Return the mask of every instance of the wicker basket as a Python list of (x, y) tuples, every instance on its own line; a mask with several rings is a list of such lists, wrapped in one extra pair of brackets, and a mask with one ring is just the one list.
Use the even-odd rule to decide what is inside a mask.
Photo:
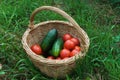
[[(77, 60), (84, 57), (85, 56), (87, 51), (88, 51), (89, 46), (90, 42), (89, 44), (89, 39), (86, 33), (75, 21), (75, 20), (66, 13), (63, 11), (55, 7), (49, 6), (44, 6), (37, 8), (32, 14), (30, 18), (30, 22), (29, 27), (25, 32), (22, 38), (22, 41), (23, 47), (25, 50), (27, 54), (36, 67), (40, 69), (40, 71), (50, 77), (59, 78), (63, 78), (68, 74), (72, 72), (73, 68), (75, 68), (75, 66), (76, 60)], [(31, 45), (36, 43), (40, 43), (43, 38), (47, 33), (50, 29), (51, 29), (54, 28), (58, 30), (58, 33), (60, 37), (64, 34), (66, 33), (70, 33), (71, 34), (75, 37), (79, 38), (80, 42), (81, 42), (81, 46), (82, 50), (79, 54), (70, 58), (61, 60), (49, 60), (39, 55), (33, 54), (35, 53), (31, 51), (30, 47)], [(48, 21), (42, 22), (38, 24), (33, 25), (35, 24), (33, 23), (34, 19), (34, 16), (39, 12), (43, 10), (50, 10), (55, 12), (61, 15), (69, 21), (69, 22), (55, 20), (53, 21)]]

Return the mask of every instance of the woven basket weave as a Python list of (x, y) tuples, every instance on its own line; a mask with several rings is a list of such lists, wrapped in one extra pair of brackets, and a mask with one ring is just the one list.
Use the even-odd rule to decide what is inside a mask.
[[(69, 16), (66, 12), (63, 11), (58, 8), (50, 6), (43, 6), (38, 8), (32, 13), (32, 14), (30, 18), (30, 22), (29, 27), (25, 32), (22, 38), (22, 41), (23, 47), (25, 50), (27, 54), (36, 67), (40, 69), (41, 72), (49, 76), (49, 77), (60, 78), (64, 78), (66, 75), (67, 74), (71, 73), (72, 71), (75, 67), (75, 63), (76, 63), (75, 61), (79, 59), (84, 58), (84, 55), (85, 57), (87, 51), (88, 51), (89, 46), (90, 42), (89, 44), (89, 39), (85, 31), (77, 24), (73, 18)], [(60, 35), (60, 38), (63, 34), (68, 33), (69, 33), (75, 37), (76, 37), (80, 40), (81, 44), (80, 43), (82, 50), (79, 54), (67, 59), (59, 60), (49, 60), (39, 55), (33, 54), (35, 53), (31, 51), (30, 46), (36, 43), (40, 43), (43, 38), (51, 28), (52, 29), (54, 28), (58, 30), (59, 37)], [(55, 20), (53, 21), (47, 21), (36, 24), (33, 23), (35, 15), (39, 12), (43, 10), (50, 10), (55, 12), (61, 15), (69, 21), (69, 22)]]

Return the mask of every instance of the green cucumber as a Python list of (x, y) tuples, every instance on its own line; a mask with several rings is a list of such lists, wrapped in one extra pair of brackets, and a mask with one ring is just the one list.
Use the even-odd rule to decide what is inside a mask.
[(56, 29), (51, 29), (46, 35), (43, 39), (41, 43), (41, 47), (44, 53), (45, 52), (46, 52), (50, 49), (51, 49), (53, 44), (57, 38), (58, 33)]
[(63, 48), (63, 40), (60, 38), (58, 38), (54, 43), (52, 48), (52, 52), (51, 55), (55, 57), (58, 57), (62, 48)]

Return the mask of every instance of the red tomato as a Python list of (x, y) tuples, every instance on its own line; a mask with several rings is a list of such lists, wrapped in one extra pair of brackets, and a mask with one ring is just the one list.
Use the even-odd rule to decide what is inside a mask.
[(42, 50), (40, 46), (38, 45), (40, 44), (35, 44), (31, 46), (31, 50), (38, 55), (41, 55), (42, 54)]
[(73, 41), (69, 40), (67, 40), (66, 42), (65, 40), (64, 47), (65, 48), (70, 50), (75, 48), (75, 43)]
[(72, 35), (71, 35), (67, 33), (68, 34), (64, 34), (62, 38), (63, 38), (63, 42), (64, 41), (68, 40), (72, 38)]
[(54, 59), (54, 57), (52, 56), (48, 56), (47, 59)]
[(75, 50), (72, 50), (71, 54), (70, 52), (70, 57), (74, 56), (78, 53), (80, 52), (78, 51), (74, 49)]
[(61, 58), (59, 57), (57, 57), (56, 60), (61, 60)]
[(63, 59), (64, 58), (69, 57), (70, 53), (71, 52), (67, 49), (62, 49), (60, 53), (60, 57)]
[(74, 42), (76, 46), (79, 46), (80, 44), (80, 42), (78, 38), (71, 38), (70, 40)]
[(75, 46), (75, 50), (80, 51), (81, 51), (81, 50), (80, 46)]

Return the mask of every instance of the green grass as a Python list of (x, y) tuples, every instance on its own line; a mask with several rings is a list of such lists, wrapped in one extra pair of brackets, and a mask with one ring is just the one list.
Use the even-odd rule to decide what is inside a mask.
[[(119, 80), (120, 78), (120, 23), (116, 21), (118, 21), (120, 17), (119, 15), (120, 11), (120, 6), (114, 7), (108, 3), (100, 3), (99, 0), (94, 1), (88, 0), (36, 0), (6, 0), (2, 0), (4, 1), (0, 1), (0, 64), (2, 64), (2, 68), (0, 71), (0, 80), (58, 80), (56, 79), (50, 78), (46, 76), (45, 76), (36, 68), (34, 66), (27, 56), (25, 52), (22, 47), (21, 40), (21, 38), (28, 26), (30, 14), (31, 14), (33, 10), (40, 6), (47, 5), (56, 6), (60, 8), (65, 11), (74, 18), (77, 22), (87, 33), (90, 39), (90, 47), (88, 52), (86, 56), (82, 61), (81, 63), (78, 62), (77, 66), (72, 75), (67, 75), (65, 80)], [(61, 20), (66, 20), (59, 15), (49, 11), (44, 11), (35, 16), (35, 23), (37, 23), (43, 21), (56, 19)]]

